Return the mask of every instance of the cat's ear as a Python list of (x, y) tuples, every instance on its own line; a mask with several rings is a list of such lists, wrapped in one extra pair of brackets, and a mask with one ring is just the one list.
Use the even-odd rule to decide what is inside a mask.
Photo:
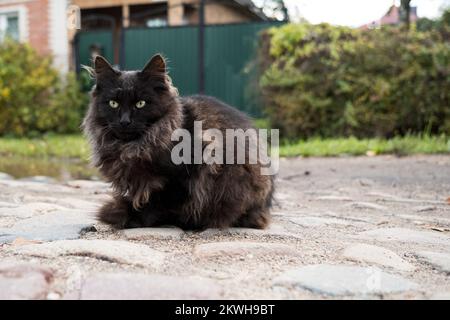
[(99, 55), (97, 55), (94, 60), (94, 68), (95, 74), (98, 79), (99, 75), (100, 77), (105, 76), (115, 75), (118, 73), (105, 58)]
[(166, 64), (165, 60), (162, 55), (158, 54), (156, 54), (149, 60), (141, 72), (142, 74), (153, 75), (157, 75), (166, 74)]

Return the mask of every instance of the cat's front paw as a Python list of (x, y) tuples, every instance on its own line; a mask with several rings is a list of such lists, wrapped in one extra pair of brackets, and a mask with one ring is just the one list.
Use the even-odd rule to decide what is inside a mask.
[(97, 215), (98, 220), (113, 227), (117, 229), (122, 229), (126, 227), (130, 219), (131, 213), (131, 208), (130, 203), (123, 199), (113, 199), (112, 201), (108, 202), (101, 207)]
[(134, 228), (138, 228), (157, 227), (163, 224), (162, 215), (158, 212), (151, 210), (137, 211), (133, 210), (133, 211), (128, 217), (128, 219), (124, 227), (125, 229)]

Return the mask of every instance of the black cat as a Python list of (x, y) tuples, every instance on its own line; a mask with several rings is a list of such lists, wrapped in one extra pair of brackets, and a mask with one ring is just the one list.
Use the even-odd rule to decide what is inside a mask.
[(273, 189), (273, 177), (260, 174), (261, 164), (174, 164), (171, 159), (171, 151), (175, 143), (170, 140), (175, 129), (185, 129), (193, 134), (194, 121), (203, 121), (203, 129), (215, 128), (224, 131), (231, 128), (252, 129), (251, 121), (242, 113), (211, 97), (199, 96), (180, 98), (166, 71), (166, 63), (160, 55), (155, 55), (141, 71), (120, 71), (115, 69), (101, 56), (96, 57), (93, 68), (87, 68), (95, 78), (96, 82), (91, 94), (91, 104), (82, 125), (92, 147), (92, 162), (112, 185), (114, 190), (114, 199), (103, 206), (99, 212), (99, 220), (118, 228), (147, 227), (165, 225), (175, 225), (185, 229), (225, 228), (234, 226), (256, 228), (265, 228), (269, 223)]

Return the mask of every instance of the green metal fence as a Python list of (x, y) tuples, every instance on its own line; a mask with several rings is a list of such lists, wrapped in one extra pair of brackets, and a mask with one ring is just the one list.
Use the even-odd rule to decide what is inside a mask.
[(175, 85), (183, 95), (193, 94), (198, 92), (198, 50), (197, 39), (198, 31), (197, 27), (177, 27), (173, 28), (128, 29), (125, 34), (124, 41), (125, 53), (124, 68), (134, 70), (141, 69), (154, 53), (161, 53), (167, 58), (168, 62), (169, 72)]
[(91, 56), (91, 51), (93, 46), (101, 48), (101, 54), (110, 61), (113, 61), (114, 54), (113, 37), (113, 32), (108, 30), (101, 31), (85, 31), (77, 34), (76, 46), (77, 64), (77, 69), (79, 69), (80, 65), (92, 65)]
[(260, 95), (257, 88), (256, 67), (257, 52), (256, 51), (260, 32), (265, 29), (274, 25), (274, 23), (252, 23), (249, 24), (207, 26), (205, 34), (205, 90), (206, 94), (214, 96), (232, 105), (245, 112), (254, 116), (261, 116), (261, 111)]
[[(256, 51), (259, 34), (262, 30), (281, 24), (277, 22), (270, 22), (268, 23), (254, 23), (207, 26), (205, 30), (205, 93), (214, 96), (243, 111), (254, 116), (261, 116), (259, 94), (257, 89), (256, 68)], [(169, 71), (175, 85), (183, 95), (199, 93), (199, 80), (198, 27), (194, 26), (180, 27), (150, 28), (144, 29), (132, 28), (124, 30), (122, 45), (122, 69), (141, 69), (154, 53), (162, 53), (168, 60)], [(98, 33), (96, 38), (95, 32), (86, 33), (82, 32), (79, 36), (79, 49), (80, 63), (86, 63), (86, 51), (89, 47), (88, 42), (96, 41), (98, 42), (105, 41), (104, 47), (106, 52), (112, 54), (112, 50), (107, 42), (110, 41), (112, 49), (112, 38), (103, 33)]]

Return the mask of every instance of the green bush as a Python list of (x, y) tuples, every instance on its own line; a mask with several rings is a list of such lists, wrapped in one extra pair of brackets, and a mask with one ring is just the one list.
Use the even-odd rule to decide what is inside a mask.
[(419, 18), (416, 23), (416, 28), (420, 31), (425, 31), (436, 30), (442, 33), (444, 36), (448, 37), (450, 34), (450, 7), (443, 12), (441, 17), (439, 19)]
[(328, 25), (290, 24), (277, 28), (272, 28), (264, 34), (260, 54), (263, 73), (260, 80), (265, 103), (265, 110), (271, 121), (273, 127), (280, 128), (284, 137), (291, 138), (318, 136), (355, 136), (359, 137), (404, 135), (410, 133), (450, 133), (450, 44), (439, 31), (420, 32), (416, 31), (407, 32), (399, 28), (385, 28), (365, 31)]
[(0, 47), (0, 135), (31, 136), (47, 132), (69, 133), (78, 131), (84, 109), (87, 103), (86, 94), (82, 93), (76, 77), (71, 73), (64, 77), (54, 68), (50, 57), (40, 55), (27, 44), (21, 44), (7, 39)]

